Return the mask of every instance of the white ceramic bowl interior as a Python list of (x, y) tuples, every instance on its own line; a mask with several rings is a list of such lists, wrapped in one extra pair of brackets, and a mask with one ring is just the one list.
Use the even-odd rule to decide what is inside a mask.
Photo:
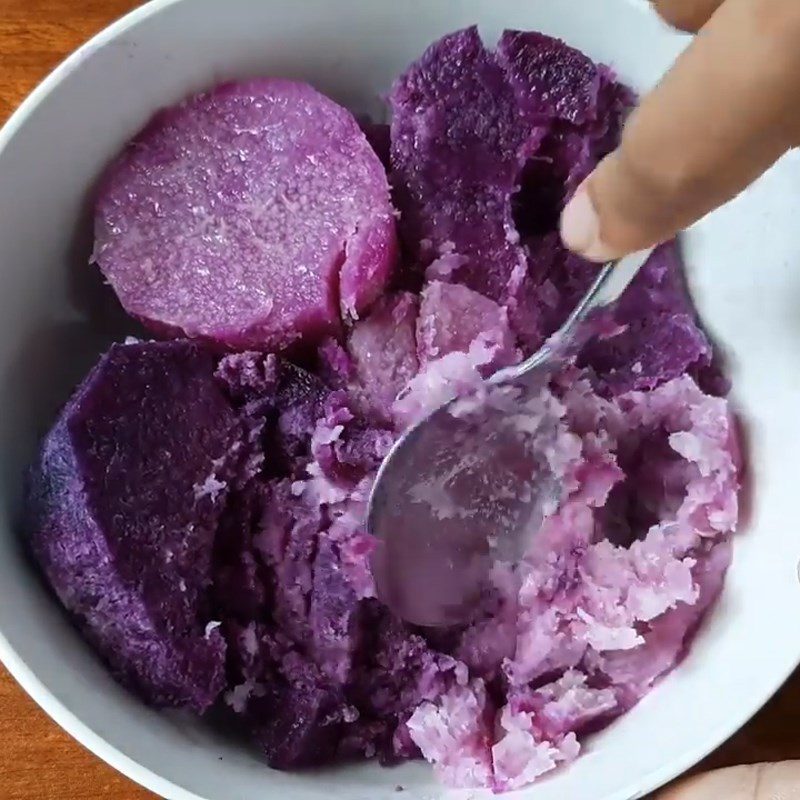
[[(29, 693), (72, 735), (120, 770), (169, 800), (262, 800), (268, 798), (367, 800), (435, 798), (442, 794), (424, 763), (389, 770), (368, 764), (303, 775), (271, 772), (245, 743), (229, 740), (194, 719), (151, 711), (116, 685), (65, 619), (25, 557), (17, 527), (22, 469), (55, 411), (107, 341), (125, 330), (87, 260), (90, 246), (87, 194), (100, 170), (155, 109), (220, 80), (257, 75), (282, 75), (307, 80), (354, 110), (373, 111), (393, 78), (439, 35), (477, 21), (489, 43), (506, 27), (536, 28), (555, 34), (614, 67), (639, 90), (653, 85), (687, 41), (661, 25), (642, 0), (206, 0), (155, 1), (116, 24), (76, 53), (38, 88), (0, 134), (0, 640), (0, 657)], [(735, 395), (749, 425), (756, 500), (748, 529), (739, 538), (724, 596), (683, 666), (635, 710), (589, 742), (583, 757), (572, 767), (519, 794), (531, 800), (629, 800), (640, 797), (693, 764), (751, 717), (800, 661), (800, 607), (797, 464), (800, 447), (800, 162), (791, 155), (745, 195), (692, 230), (686, 239), (691, 284), (708, 325), (730, 353)]]

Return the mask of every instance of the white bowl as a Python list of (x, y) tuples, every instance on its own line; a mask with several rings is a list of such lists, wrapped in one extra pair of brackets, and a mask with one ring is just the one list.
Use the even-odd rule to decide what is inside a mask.
[[(169, 800), (247, 800), (284, 796), (300, 800), (395, 800), (398, 783), (413, 800), (441, 795), (427, 766), (419, 762), (391, 770), (368, 764), (303, 775), (270, 771), (247, 745), (220, 736), (198, 721), (147, 709), (114, 683), (45, 591), (24, 553), (17, 526), (21, 473), (42, 430), (101, 348), (121, 328), (106, 311), (97, 277), (87, 264), (90, 241), (86, 194), (102, 167), (156, 108), (223, 79), (276, 74), (306, 79), (353, 109), (371, 110), (394, 76), (439, 35), (477, 21), (489, 42), (505, 27), (536, 28), (555, 34), (613, 66), (640, 90), (653, 85), (687, 40), (663, 27), (642, 0), (229, 0), (157, 0), (112, 26), (72, 56), (36, 90), (0, 133), (0, 427), (2, 455), (0, 526), (0, 658), (33, 698), (74, 737), (125, 774)], [(691, 281), (706, 322), (731, 354), (736, 398), (750, 426), (756, 502), (748, 530), (740, 535), (724, 595), (684, 664), (636, 709), (589, 742), (584, 756), (574, 765), (519, 795), (537, 800), (630, 800), (644, 795), (692, 765), (742, 725), (767, 700), (800, 661), (800, 606), (797, 463), (800, 452), (800, 265), (800, 161), (790, 156), (747, 194), (694, 229), (686, 238)]]

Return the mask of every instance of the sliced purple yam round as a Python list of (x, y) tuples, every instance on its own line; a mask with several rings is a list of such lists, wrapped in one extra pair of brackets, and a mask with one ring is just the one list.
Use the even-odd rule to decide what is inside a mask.
[(395, 225), (385, 171), (352, 114), (306, 84), (280, 79), (262, 79), (220, 86), (158, 113), (109, 168), (101, 186), (96, 212), (94, 257), (127, 311), (158, 332), (204, 338), (231, 349), (278, 349), (296, 342), (313, 342), (339, 331), (341, 315), (354, 319), (382, 293), (397, 255)]
[(213, 358), (195, 343), (178, 342), (113, 345), (81, 385), (45, 439), (30, 479), (27, 509), (32, 549), (51, 586), (86, 636), (122, 682), (151, 704), (205, 711), (223, 688), (225, 646), (219, 632), (208, 626), (212, 549), (220, 514), (241, 457), (241, 429), (237, 416), (213, 379)]

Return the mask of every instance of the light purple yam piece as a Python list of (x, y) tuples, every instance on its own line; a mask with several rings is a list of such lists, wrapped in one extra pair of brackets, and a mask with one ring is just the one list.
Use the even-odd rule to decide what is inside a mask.
[(103, 357), (66, 406), (45, 440), (31, 476), (27, 507), (32, 549), (51, 585), (84, 634), (111, 667), (117, 678), (151, 704), (205, 711), (223, 688), (225, 645), (218, 631), (208, 628), (212, 549), (216, 529), (239, 458), (241, 428), (235, 413), (213, 379), (213, 358), (194, 343), (180, 342), (116, 345)]
[(510, 365), (518, 360), (515, 338), (509, 324), (506, 310), (493, 301), (462, 285), (433, 281), (423, 290), (417, 324), (417, 347), (421, 367), (452, 352), (468, 352), (475, 341), (492, 351), (491, 367), (496, 368)]
[(354, 363), (358, 384), (366, 396), (367, 401), (379, 415), (386, 416), (397, 395), (417, 373), (419, 368), (416, 342), (417, 298), (406, 292), (384, 299), (373, 311), (369, 317), (354, 327), (348, 341), (348, 350)]
[(206, 338), (231, 349), (277, 349), (298, 341), (311, 343), (339, 330), (340, 314), (353, 320), (381, 294), (397, 256), (395, 225), (385, 170), (351, 114), (307, 85), (282, 79), (261, 79), (221, 86), (158, 113), (110, 167), (102, 183), (96, 211), (94, 257), (127, 311), (158, 332)]

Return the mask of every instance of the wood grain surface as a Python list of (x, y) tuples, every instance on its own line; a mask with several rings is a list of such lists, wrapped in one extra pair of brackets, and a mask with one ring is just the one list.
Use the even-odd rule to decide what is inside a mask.
[[(0, 666), (0, 800), (145, 800), (154, 796), (132, 784), (85, 750), (62, 731), (28, 698)], [(137, 4), (131, 0), (0, 0), (0, 124), (9, 115), (29, 91), (65, 56), (90, 36)], [(800, 758), (800, 676), (799, 672), (758, 717), (709, 759), (704, 766), (715, 767), (747, 762)]]

